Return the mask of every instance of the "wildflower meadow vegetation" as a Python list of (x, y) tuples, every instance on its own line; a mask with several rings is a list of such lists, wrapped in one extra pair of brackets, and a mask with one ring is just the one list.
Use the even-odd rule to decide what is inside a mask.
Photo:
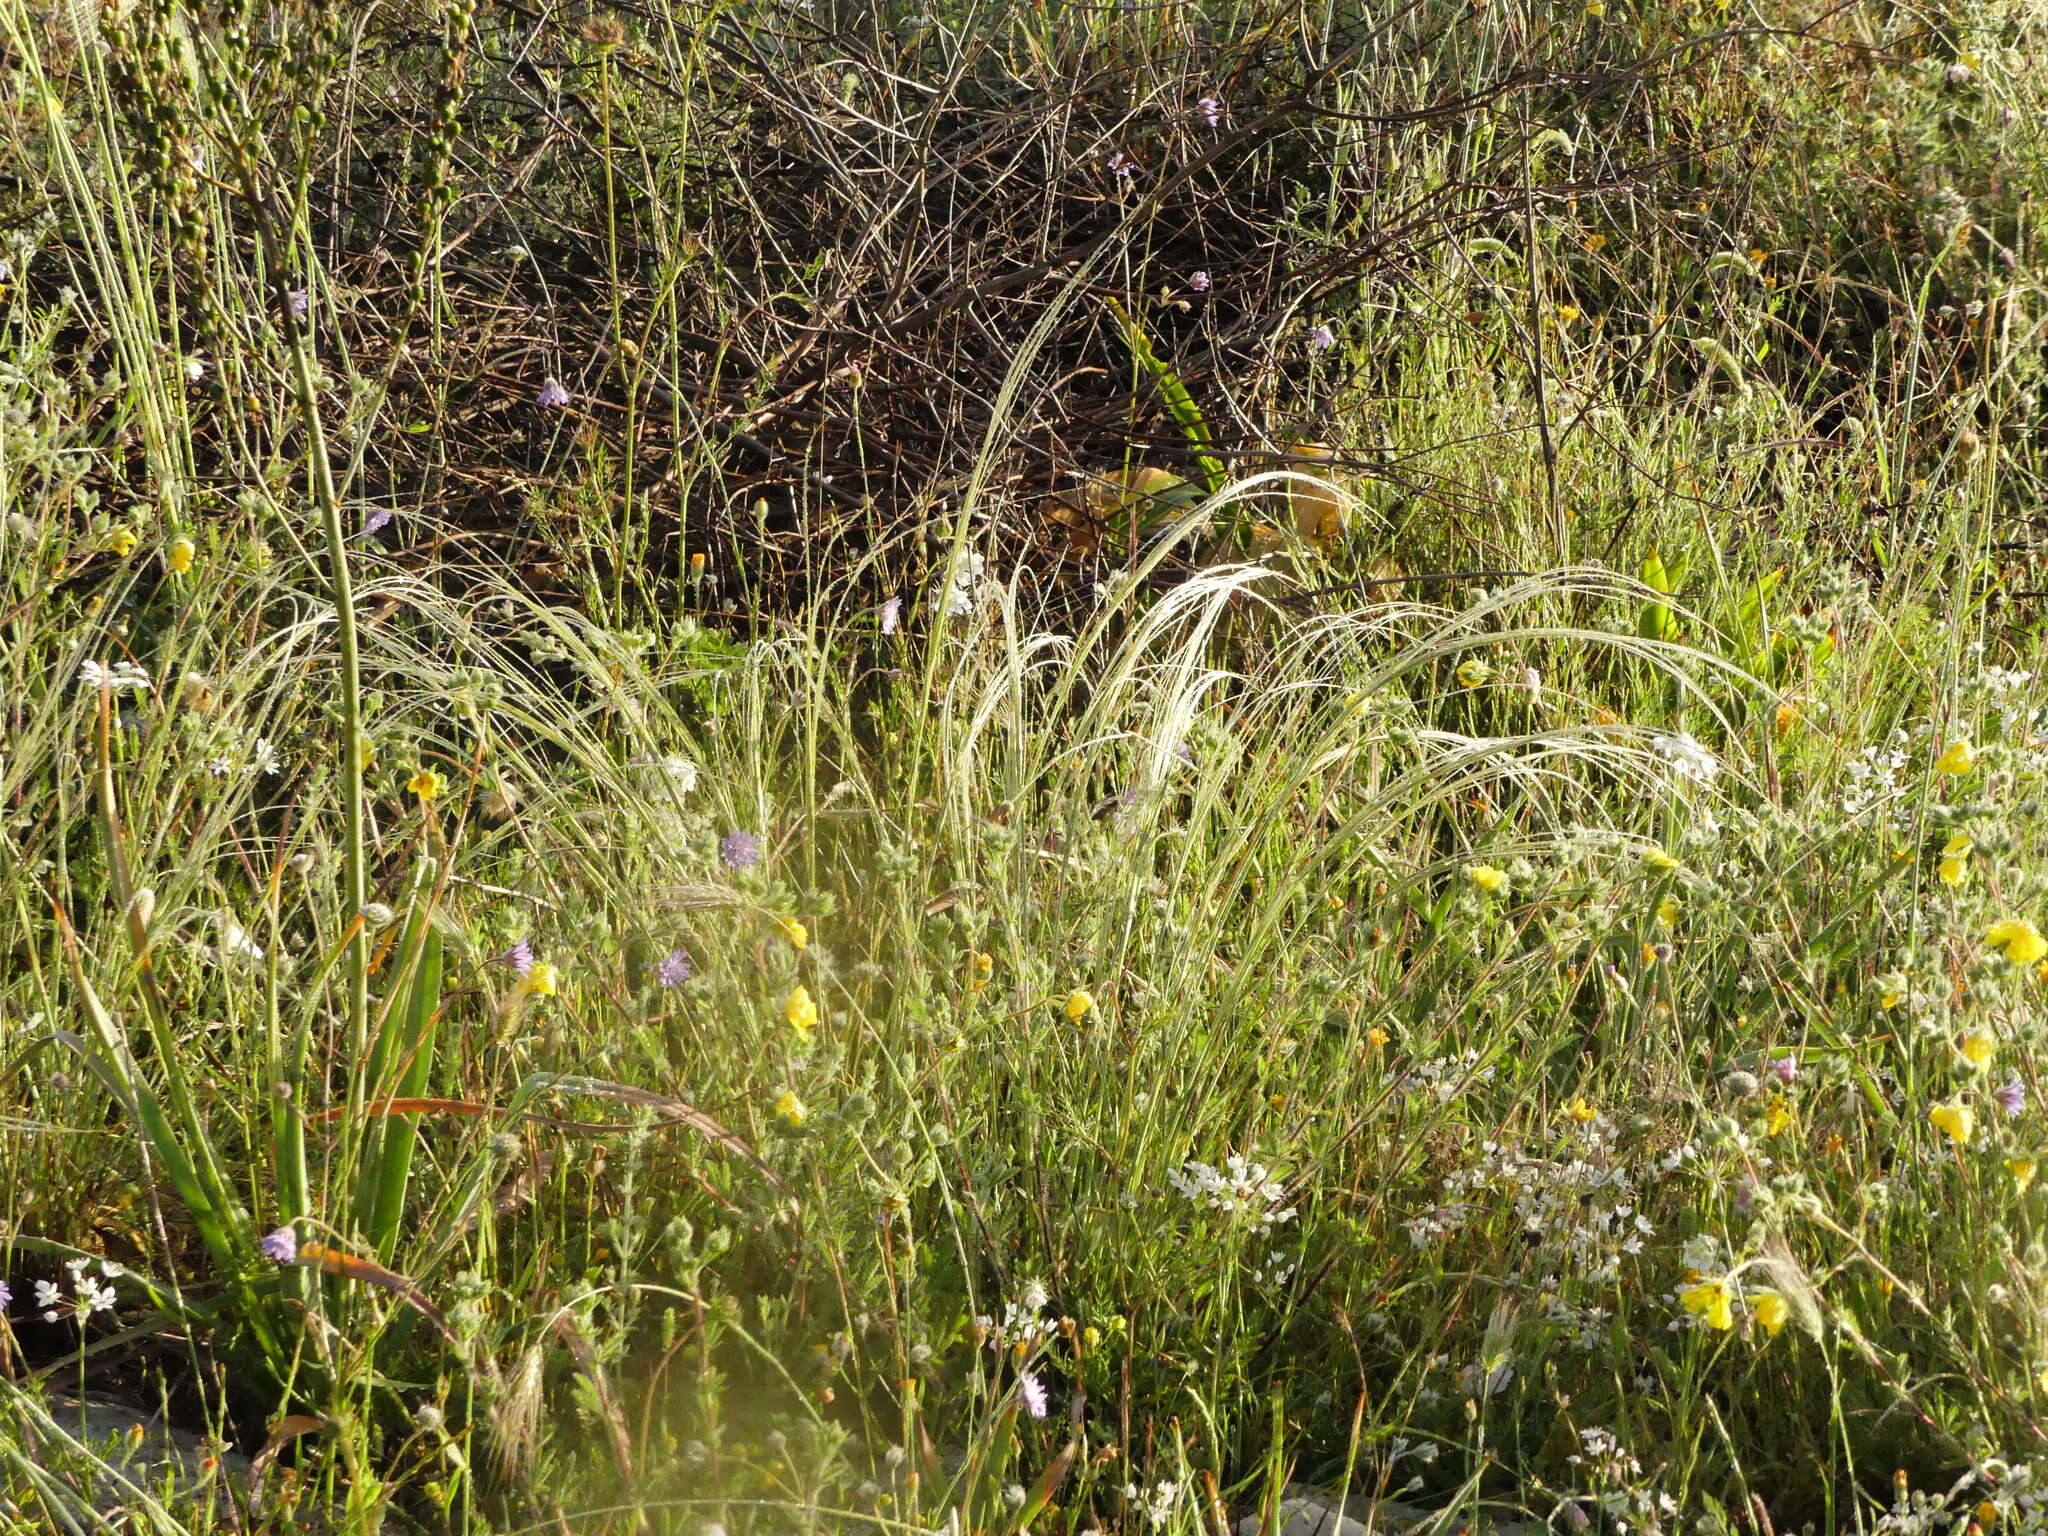
[(1359, 1536), (1369, 1531), (2003, 1533), (2048, 1529), (2048, 765), (2047, 16), (2033, 0), (1413, 0), (588, 0), (0, 0), (0, 1526), (10, 1531)]

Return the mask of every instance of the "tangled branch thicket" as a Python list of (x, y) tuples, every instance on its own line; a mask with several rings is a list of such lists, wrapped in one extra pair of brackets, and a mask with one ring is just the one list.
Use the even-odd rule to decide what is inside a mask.
[[(1926, 401), (1989, 378), (1993, 333), (2019, 320), (1969, 303), (1982, 271), (2030, 263), (2033, 234), (2017, 213), (2039, 171), (2040, 128), (1969, 79), (1938, 78), (1934, 111), (1891, 126), (1876, 157), (1849, 141), (1949, 39), (1942, 21), (1864, 5), (1769, 16), (1668, 7), (1526, 16), (1489, 6), (1342, 7), (1318, 27), (1284, 4), (1000, 7), (968, 24), (930, 7), (810, 4), (536, 10), (517, 4), (223, 7), (207, 14), (150, 0), (126, 9), (48, 11), (50, 98), (19, 97), (17, 142), (40, 140), (103, 94), (124, 126), (118, 152), (81, 163), (95, 194), (124, 201), (182, 350), (248, 356), (193, 378), (190, 476), (122, 454), (95, 468), (117, 496), (225, 494), (238, 465), (288, 462), (293, 418), (262, 354), (286, 304), (301, 306), (341, 384), (327, 393), (361, 515), (396, 506), (463, 534), (520, 539), (540, 580), (573, 550), (613, 585), (687, 575), (705, 554), (713, 593), (792, 600), (877, 546), (914, 571), (929, 515), (967, 496), (1015, 556), (1085, 570), (1132, 553), (1104, 524), (1103, 481), (1137, 463), (1195, 474), (1194, 444), (1102, 301), (1122, 303), (1201, 417), (1212, 460), (1239, 472), (1305, 460), (1294, 450), (1460, 369), (1536, 395), (1540, 419), (1515, 426), (1545, 462), (1604, 406), (1651, 407), (1700, 388), (1772, 386), (1831, 434), (1910, 341), (1922, 399), (1888, 402), (1944, 443), (1956, 422)], [(1345, 460), (1396, 502), (1484, 521), (1491, 497), (1354, 444)], [(26, 284), (45, 299), (94, 271), (73, 220), (26, 268)], [(45, 154), (12, 171), (13, 218), (65, 202)], [(1929, 186), (1929, 133), (1960, 147), (1969, 178)], [(275, 220), (291, 271), (264, 272), (252, 225)], [(86, 388), (113, 338), (72, 336)], [(1924, 331), (1901, 317), (1954, 291)], [(535, 404), (550, 377), (571, 397), (565, 410)]]

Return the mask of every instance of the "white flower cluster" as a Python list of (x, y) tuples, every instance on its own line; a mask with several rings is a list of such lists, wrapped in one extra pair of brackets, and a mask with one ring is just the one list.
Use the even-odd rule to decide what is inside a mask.
[[(66, 1259), (64, 1267), (70, 1274), (73, 1293), (72, 1307), (75, 1315), (81, 1321), (98, 1311), (111, 1311), (117, 1299), (113, 1285), (105, 1283), (121, 1276), (125, 1272), (120, 1265), (104, 1260), (98, 1261), (99, 1276), (87, 1273), (93, 1261), (83, 1258)], [(44, 1280), (35, 1282), (35, 1305), (41, 1310), (44, 1323), (58, 1322), (66, 1304), (62, 1289), (57, 1283)]]
[(256, 735), (248, 737), (240, 750), (218, 754), (205, 763), (206, 771), (216, 777), (226, 777), (240, 769), (256, 774), (276, 776), (284, 770), (284, 760), (267, 737)]
[(1910, 753), (1910, 739), (1903, 730), (1894, 729), (1885, 743), (1867, 748), (1860, 757), (1845, 764), (1842, 771), (1843, 786), (1839, 803), (1844, 814), (1854, 817), (1898, 799), (1905, 794), (1904, 776)]
[(1136, 1483), (1127, 1483), (1124, 1490), (1125, 1500), (1155, 1528), (1162, 1528), (1168, 1524), (1179, 1504), (1182, 1490), (1180, 1484), (1171, 1480), (1160, 1480), (1149, 1490)]
[(1494, 1073), (1491, 1067), (1480, 1068), (1481, 1053), (1474, 1048), (1460, 1053), (1425, 1060), (1417, 1064), (1404, 1080), (1403, 1085), (1408, 1091), (1425, 1090), (1431, 1093), (1439, 1103), (1447, 1103), (1471, 1085), (1489, 1080)]
[(81, 689), (95, 695), (103, 689), (110, 693), (117, 693), (126, 691), (140, 693), (150, 691), (152, 683), (148, 673), (138, 665), (127, 661), (116, 662), (110, 667), (94, 660), (85, 660), (79, 665), (78, 678)]
[(1607, 1517), (1615, 1531), (1623, 1533), (1639, 1530), (1647, 1534), (1659, 1532), (1679, 1512), (1670, 1495), (1654, 1491), (1646, 1485), (1642, 1466), (1607, 1429), (1597, 1427), (1580, 1431), (1581, 1451), (1566, 1458), (1589, 1478), (1588, 1501)]
[(1000, 1320), (988, 1315), (978, 1316), (975, 1321), (980, 1332), (993, 1347), (1028, 1353), (1052, 1337), (1055, 1325), (1042, 1315), (1050, 1304), (1050, 1297), (1042, 1282), (1031, 1280), (1025, 1284), (1018, 1298), (1007, 1303)]
[(1263, 1164), (1252, 1163), (1240, 1154), (1231, 1154), (1220, 1169), (1199, 1161), (1189, 1160), (1182, 1169), (1168, 1172), (1169, 1183), (1186, 1199), (1232, 1216), (1246, 1214), (1257, 1228), (1267, 1231), (1296, 1217), (1296, 1208), (1284, 1206), (1285, 1190)]
[(960, 562), (943, 591), (938, 595), (937, 606), (946, 618), (962, 618), (971, 615), (987, 584), (985, 580), (986, 560), (978, 551), (963, 551)]
[(1494, 1211), (1506, 1196), (1531, 1251), (1561, 1257), (1572, 1276), (1603, 1285), (1618, 1281), (1621, 1258), (1639, 1256), (1656, 1227), (1638, 1209), (1633, 1176), (1627, 1167), (1605, 1160), (1611, 1132), (1597, 1119), (1573, 1130), (1585, 1155), (1529, 1157), (1493, 1140), (1482, 1143), (1480, 1160), (1472, 1167), (1454, 1172), (1444, 1183), (1448, 1209), (1468, 1213), (1475, 1201)]
[(1722, 764), (1713, 753), (1688, 732), (1656, 736), (1651, 743), (1651, 749), (1674, 780), (1703, 785), (1711, 783), (1719, 776)]

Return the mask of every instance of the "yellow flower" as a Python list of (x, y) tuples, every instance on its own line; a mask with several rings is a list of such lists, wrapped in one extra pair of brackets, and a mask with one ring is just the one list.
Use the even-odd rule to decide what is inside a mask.
[(1082, 989), (1074, 989), (1066, 999), (1063, 1006), (1063, 1012), (1070, 1022), (1078, 1023), (1097, 1007), (1095, 1001), (1090, 993)]
[(1375, 1025), (1369, 1029), (1367, 1036), (1367, 1044), (1374, 1048), (1381, 1048), (1387, 1045), (1391, 1038), (1387, 1030), (1380, 1026)]
[(1789, 1306), (1782, 1294), (1770, 1289), (1760, 1289), (1751, 1293), (1748, 1299), (1751, 1310), (1768, 1335), (1774, 1338), (1789, 1318)]
[(1882, 1010), (1889, 1011), (1897, 1007), (1903, 999), (1902, 993), (1896, 990), (1887, 990), (1880, 996), (1879, 1005)]
[(1642, 860), (1646, 867), (1656, 872), (1669, 872), (1681, 867), (1681, 861), (1661, 848), (1653, 847), (1642, 853)]
[(1981, 1068), (1991, 1061), (1997, 1049), (1996, 1041), (1988, 1033), (1977, 1031), (1964, 1036), (1959, 1048), (1960, 1052), (1971, 1065)]
[(984, 952), (970, 952), (968, 958), (968, 972), (967, 987), (970, 992), (979, 992), (987, 987), (991, 979), (994, 960), (992, 954)]
[(165, 557), (167, 567), (174, 574), (183, 575), (190, 571), (196, 557), (196, 546), (189, 538), (179, 537), (168, 546)]
[(809, 1112), (803, 1102), (793, 1090), (785, 1089), (775, 1101), (772, 1107), (772, 1113), (793, 1128), (801, 1126), (807, 1118)]
[(1467, 878), (1482, 891), (1489, 893), (1499, 892), (1508, 884), (1508, 877), (1503, 871), (1493, 866), (1484, 864), (1466, 865), (1464, 872)]
[(1776, 1138), (1795, 1123), (1793, 1113), (1782, 1099), (1773, 1102), (1768, 1111), (1766, 1125), (1766, 1138)]
[(1605, 7), (1604, 0), (1587, 0), (1583, 10), (1587, 17), (1596, 20), (1603, 18), (1605, 13)]
[(1934, 763), (1937, 771), (1945, 775), (1958, 776), (1968, 773), (1975, 767), (1978, 759), (1975, 749), (1967, 739), (1962, 739), (1950, 744)]
[(774, 916), (773, 923), (776, 928), (794, 949), (801, 951), (808, 946), (808, 932), (804, 924), (796, 919), (782, 916)]
[(1999, 1517), (1999, 1511), (1996, 1505), (1985, 1499), (1975, 1507), (1973, 1514), (1978, 1525), (1988, 1530), (1996, 1523)]
[(2037, 1160), (2031, 1157), (2007, 1159), (2005, 1165), (2013, 1178), (2019, 1193), (2024, 1194), (2033, 1182), (2037, 1169)]
[(1586, 1098), (1575, 1096), (1566, 1102), (1563, 1108), (1567, 1117), (1579, 1123), (1589, 1123), (1597, 1117), (1597, 1110)]
[(1952, 1142), (1959, 1146), (1969, 1142), (1974, 1128), (1974, 1111), (1965, 1104), (1951, 1102), (1933, 1106), (1929, 1112), (1929, 1122), (1949, 1137)]
[(1953, 887), (1961, 884), (1967, 879), (1968, 869), (1966, 862), (1960, 855), (1945, 855), (1941, 858), (1938, 868), (1938, 876), (1941, 881)]
[(437, 771), (422, 768), (409, 779), (407, 789), (422, 801), (431, 801), (445, 792), (447, 785), (446, 777)]
[(1660, 923), (1667, 927), (1675, 926), (1679, 913), (1679, 904), (1674, 897), (1667, 896), (1658, 906), (1657, 915)]
[(556, 995), (559, 983), (559, 974), (555, 966), (547, 962), (535, 961), (520, 984), (528, 995), (547, 997)]
[(789, 993), (784, 1005), (785, 1016), (790, 1025), (798, 1030), (806, 1033), (817, 1026), (820, 1020), (819, 1008), (804, 985), (799, 984)]
[(2048, 958), (2048, 942), (2030, 921), (2008, 918), (1993, 925), (1987, 930), (1986, 941), (1994, 947), (2003, 949), (2008, 960), (2017, 965), (2030, 966)]
[(118, 557), (125, 558), (133, 552), (138, 543), (137, 535), (125, 528), (117, 528), (108, 536), (107, 545)]
[(1567, 304), (1557, 305), (1555, 312), (1558, 323), (1568, 325), (1576, 321), (1580, 316), (1580, 310), (1575, 306)]
[(1680, 1300), (1688, 1312), (1701, 1318), (1709, 1328), (1719, 1331), (1726, 1331), (1732, 1328), (1734, 1322), (1730, 1287), (1724, 1279), (1706, 1279), (1680, 1293)]
[(1491, 666), (1479, 658), (1469, 658), (1456, 668), (1455, 675), (1458, 681), (1465, 686), (1476, 688), (1489, 681), (1493, 674)]

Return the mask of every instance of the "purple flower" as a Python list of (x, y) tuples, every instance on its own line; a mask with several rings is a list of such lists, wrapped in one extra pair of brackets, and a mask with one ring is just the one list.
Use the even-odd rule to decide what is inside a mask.
[(1798, 1071), (1798, 1064), (1795, 1056), (1789, 1055), (1768, 1061), (1768, 1068), (1782, 1083), (1789, 1084), (1796, 1078)]
[(363, 523), (356, 536), (359, 539), (365, 539), (375, 534), (391, 522), (394, 515), (392, 509), (385, 507), (372, 508), (365, 516)]
[(0, 1312), (4, 1312), (11, 1304), (13, 1299), (11, 1289), (4, 1281), (0, 1281)]
[(1328, 351), (1336, 346), (1336, 338), (1334, 332), (1327, 324), (1318, 324), (1310, 334), (1309, 344), (1312, 349), (1318, 351)]
[(1033, 1419), (1044, 1419), (1047, 1414), (1047, 1392), (1043, 1383), (1034, 1375), (1026, 1373), (1018, 1378), (1016, 1394), (1019, 1403)]
[(1136, 161), (1129, 154), (1119, 151), (1112, 154), (1106, 163), (1110, 172), (1120, 181), (1129, 181), (1135, 173)]
[(2010, 1117), (2017, 1117), (2024, 1112), (2026, 1105), (2026, 1088), (2016, 1074), (1995, 1090), (1992, 1095)]
[(259, 1248), (262, 1255), (278, 1263), (290, 1263), (296, 1260), (298, 1248), (297, 1236), (293, 1225), (283, 1225), (266, 1234), (259, 1240)]
[(557, 410), (567, 407), (571, 402), (571, 395), (557, 378), (551, 375), (545, 378), (536, 398), (536, 404), (545, 409)]
[(1205, 268), (1192, 273), (1189, 279), (1189, 287), (1193, 293), (1204, 294), (1211, 290), (1211, 275)]
[(495, 962), (510, 969), (522, 979), (530, 973), (534, 962), (534, 956), (529, 942), (523, 938), (495, 957)]
[(673, 988), (688, 980), (693, 975), (693, 965), (686, 952), (678, 948), (661, 958), (655, 965), (655, 978), (662, 988)]
[(735, 830), (726, 835), (719, 844), (720, 857), (727, 867), (734, 870), (749, 869), (760, 862), (760, 844), (758, 839), (747, 832)]
[(1223, 103), (1213, 96), (1205, 96), (1196, 102), (1196, 107), (1209, 128), (1214, 129), (1219, 127), (1223, 111)]
[(296, 288), (288, 291), (287, 299), (291, 314), (296, 318), (303, 319), (308, 314), (310, 307), (310, 292), (304, 288)]
[(899, 628), (903, 599), (899, 596), (888, 599), (879, 607), (878, 614), (881, 633), (886, 636), (896, 633)]

